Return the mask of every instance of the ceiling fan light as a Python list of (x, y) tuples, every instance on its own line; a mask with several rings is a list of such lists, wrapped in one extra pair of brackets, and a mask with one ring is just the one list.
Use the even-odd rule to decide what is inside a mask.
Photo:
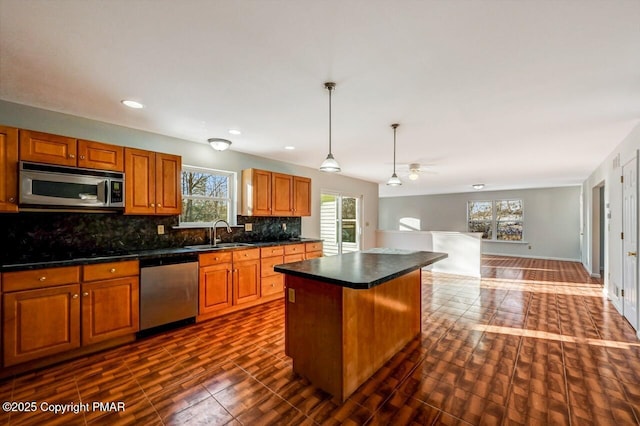
[(394, 174), (388, 179), (387, 184), (389, 186), (398, 186), (402, 185), (402, 182), (398, 177), (396, 173), (392, 173)]
[(411, 170), (409, 176), (408, 174), (409, 179), (414, 181), (418, 179), (419, 177), (419, 175), (417, 171), (415, 170)]
[(208, 142), (213, 149), (217, 151), (223, 151), (229, 148), (232, 143), (232, 142), (226, 139), (218, 138), (211, 138), (207, 140), (209, 141)]
[(323, 162), (320, 167), (320, 170), (326, 172), (338, 172), (342, 171), (339, 165), (331, 153), (329, 153), (326, 158)]

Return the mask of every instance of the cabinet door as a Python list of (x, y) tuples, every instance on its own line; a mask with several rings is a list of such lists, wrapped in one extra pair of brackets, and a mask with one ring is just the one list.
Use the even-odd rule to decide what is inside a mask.
[(200, 268), (199, 286), (199, 313), (203, 314), (226, 308), (231, 307), (233, 303), (232, 292), (232, 277), (231, 273), (232, 263), (221, 263), (214, 265), (206, 266)]
[(20, 140), (19, 145), (20, 160), (68, 166), (77, 166), (77, 143), (76, 139), (63, 136), (25, 130), (19, 130), (19, 136)]
[(0, 212), (18, 212), (18, 130), (14, 128), (0, 126)]
[(156, 153), (156, 194), (155, 198), (156, 202), (156, 214), (171, 215), (179, 215), (181, 211), (181, 157), (167, 154)]
[(257, 260), (234, 263), (233, 265), (234, 269), (233, 298), (234, 305), (245, 303), (260, 298), (260, 261)]
[(155, 214), (155, 196), (156, 192), (155, 173), (155, 153), (147, 151), (129, 148), (125, 148), (125, 214)]
[(82, 284), (82, 345), (87, 345), (134, 333), (139, 330), (139, 281), (137, 276)]
[(267, 216), (271, 215), (272, 209), (272, 186), (271, 172), (261, 170), (253, 169), (251, 175), (250, 182), (245, 182), (243, 186), (243, 191), (247, 191), (251, 194), (247, 196), (249, 205), (247, 213), (245, 212), (246, 215), (261, 216)]
[(311, 179), (305, 177), (293, 176), (293, 216), (311, 216)]
[(293, 176), (279, 173), (272, 173), (272, 216), (293, 216)]
[(124, 172), (124, 147), (84, 140), (78, 140), (78, 167)]
[(79, 284), (44, 289), (5, 293), (3, 303), (3, 332), (4, 366), (8, 366), (74, 349), (80, 347), (80, 300), (79, 296), (80, 288)]
[(261, 297), (277, 294), (283, 294), (284, 288), (284, 274), (277, 274), (262, 279), (261, 286)]

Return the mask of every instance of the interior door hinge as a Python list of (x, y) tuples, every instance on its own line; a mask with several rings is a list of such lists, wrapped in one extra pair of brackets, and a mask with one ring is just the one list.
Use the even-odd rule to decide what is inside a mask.
[(624, 289), (622, 289), (621, 292), (621, 297), (624, 298)]
[(620, 177), (620, 182), (623, 183), (624, 183), (624, 177), (622, 174)]
[(621, 232), (620, 237), (622, 239), (624, 239), (624, 234), (625, 233)]

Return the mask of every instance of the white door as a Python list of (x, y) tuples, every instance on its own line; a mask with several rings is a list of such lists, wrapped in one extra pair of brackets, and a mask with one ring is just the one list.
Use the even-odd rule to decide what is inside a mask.
[(638, 327), (638, 298), (637, 253), (638, 249), (637, 234), (638, 215), (637, 178), (638, 165), (636, 157), (623, 166), (623, 315), (637, 331)]
[(341, 194), (321, 193), (321, 234), (320, 236), (323, 241), (323, 253), (325, 256), (330, 255), (341, 254), (360, 250), (361, 242), (361, 211), (362, 197), (355, 197)]

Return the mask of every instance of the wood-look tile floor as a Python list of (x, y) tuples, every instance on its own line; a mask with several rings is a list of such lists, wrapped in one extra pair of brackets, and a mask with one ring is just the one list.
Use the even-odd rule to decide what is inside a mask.
[[(158, 335), (118, 348), (0, 382), (0, 401), (36, 401), (39, 409), (32, 413), (1, 412), (1, 424), (137, 424), (200, 424), (223, 425), (310, 424), (395, 425), (408, 424), (539, 425), (640, 425), (640, 343), (631, 327), (602, 295), (602, 284), (588, 276), (579, 263), (484, 256), (481, 279), (426, 272), (423, 276), (423, 331), (342, 404), (334, 402), (329, 395), (292, 373), (291, 360), (283, 354), (283, 301), (275, 302), (200, 324)], [(94, 402), (125, 402), (124, 412), (85, 411), (57, 414), (41, 410), (41, 403), (77, 404)]]

